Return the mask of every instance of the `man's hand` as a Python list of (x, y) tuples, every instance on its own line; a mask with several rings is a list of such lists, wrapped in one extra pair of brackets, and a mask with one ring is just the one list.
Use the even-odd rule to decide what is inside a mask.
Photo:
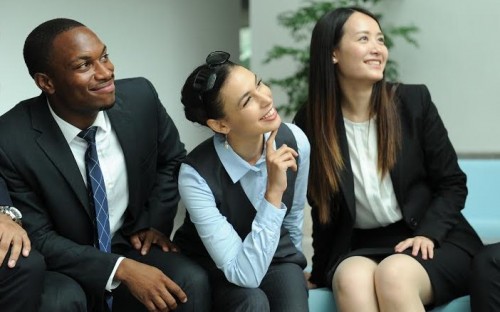
[(129, 290), (138, 300), (142, 302), (149, 311), (170, 311), (177, 308), (177, 302), (185, 303), (187, 300), (187, 296), (179, 286), (158, 269), (152, 266), (148, 265), (129, 259), (124, 259), (120, 264), (116, 272), (115, 277), (127, 286)]
[(163, 251), (167, 252), (170, 251), (176, 252), (180, 250), (176, 245), (171, 242), (169, 238), (162, 233), (152, 228), (150, 229), (141, 231), (132, 235), (130, 238), (130, 242), (135, 249), (140, 251), (142, 255), (146, 255), (149, 251), (152, 244), (155, 244), (161, 247)]
[(11, 249), (10, 257), (8, 261), (8, 267), (11, 268), (15, 267), (17, 261), (22, 250), (22, 255), (26, 257), (29, 255), (31, 248), (31, 244), (27, 234), (25, 230), (8, 216), (6, 215), (0, 214), (0, 266), (3, 262), (10, 247)]

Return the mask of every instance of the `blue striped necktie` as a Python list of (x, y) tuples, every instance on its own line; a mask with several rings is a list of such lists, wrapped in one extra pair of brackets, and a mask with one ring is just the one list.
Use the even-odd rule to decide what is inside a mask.
[[(80, 132), (78, 136), (86, 140), (88, 145), (85, 155), (85, 159), (87, 178), (87, 188), (89, 192), (90, 203), (94, 207), (96, 218), (99, 248), (102, 252), (111, 252), (111, 240), (108, 205), (105, 185), (102, 172), (99, 163), (97, 152), (95, 139), (97, 128), (98, 127), (94, 126)], [(106, 293), (105, 298), (110, 311), (112, 310), (112, 301), (113, 299), (110, 293)]]
[(97, 127), (94, 126), (80, 132), (78, 136), (86, 140), (88, 144), (88, 147), (85, 154), (85, 158), (87, 178), (87, 186), (90, 198), (95, 210), (97, 225), (99, 248), (102, 251), (107, 252), (111, 252), (111, 241), (108, 206), (106, 190), (102, 173), (99, 163), (96, 147), (95, 138)]

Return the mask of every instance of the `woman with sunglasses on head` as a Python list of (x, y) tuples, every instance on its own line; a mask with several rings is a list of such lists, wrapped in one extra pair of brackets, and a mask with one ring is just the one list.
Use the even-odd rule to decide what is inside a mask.
[(467, 294), (467, 283), (472, 255), (482, 246), (480, 239), (461, 213), (467, 192), (465, 175), (458, 166), (456, 153), (425, 85), (409, 85), (385, 83), (384, 73), (388, 52), (380, 26), (375, 16), (363, 8), (338, 8), (328, 13), (317, 22), (313, 31), (310, 46), (309, 99), (307, 105), (297, 113), (295, 120), (311, 141), (311, 169), (309, 180), (308, 199), (312, 207), (313, 227), (313, 265), (309, 282), (318, 286), (332, 286), (339, 311), (425, 311), (424, 306), (440, 305), (457, 297)]
[(216, 51), (207, 56), (206, 63), (193, 70), (183, 86), (181, 100), (184, 106), (186, 119), (208, 127), (214, 131), (214, 136), (199, 145), (188, 155), (179, 172), (179, 188), (181, 197), (188, 213), (183, 225), (176, 233), (174, 240), (184, 252), (204, 266), (211, 278), (213, 311), (308, 311), (307, 288), (303, 273), (306, 261), (301, 251), (303, 212), (306, 199), (307, 179), (309, 167), (309, 143), (303, 132), (296, 125), (282, 123), (274, 105), (270, 89), (251, 71), (230, 61), (228, 52)]

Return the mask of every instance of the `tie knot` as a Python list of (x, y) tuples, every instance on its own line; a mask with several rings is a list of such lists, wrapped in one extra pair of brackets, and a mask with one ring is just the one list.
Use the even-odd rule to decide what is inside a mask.
[(93, 126), (81, 131), (78, 135), (79, 137), (84, 139), (89, 143), (95, 143), (95, 139), (97, 128), (97, 126)]

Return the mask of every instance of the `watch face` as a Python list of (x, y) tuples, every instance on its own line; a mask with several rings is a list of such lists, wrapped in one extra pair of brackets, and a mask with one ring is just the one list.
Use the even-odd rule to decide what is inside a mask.
[(15, 216), (15, 218), (19, 220), (22, 219), (22, 215), (20, 211), (16, 208), (11, 206), (10, 209), (11, 213)]

